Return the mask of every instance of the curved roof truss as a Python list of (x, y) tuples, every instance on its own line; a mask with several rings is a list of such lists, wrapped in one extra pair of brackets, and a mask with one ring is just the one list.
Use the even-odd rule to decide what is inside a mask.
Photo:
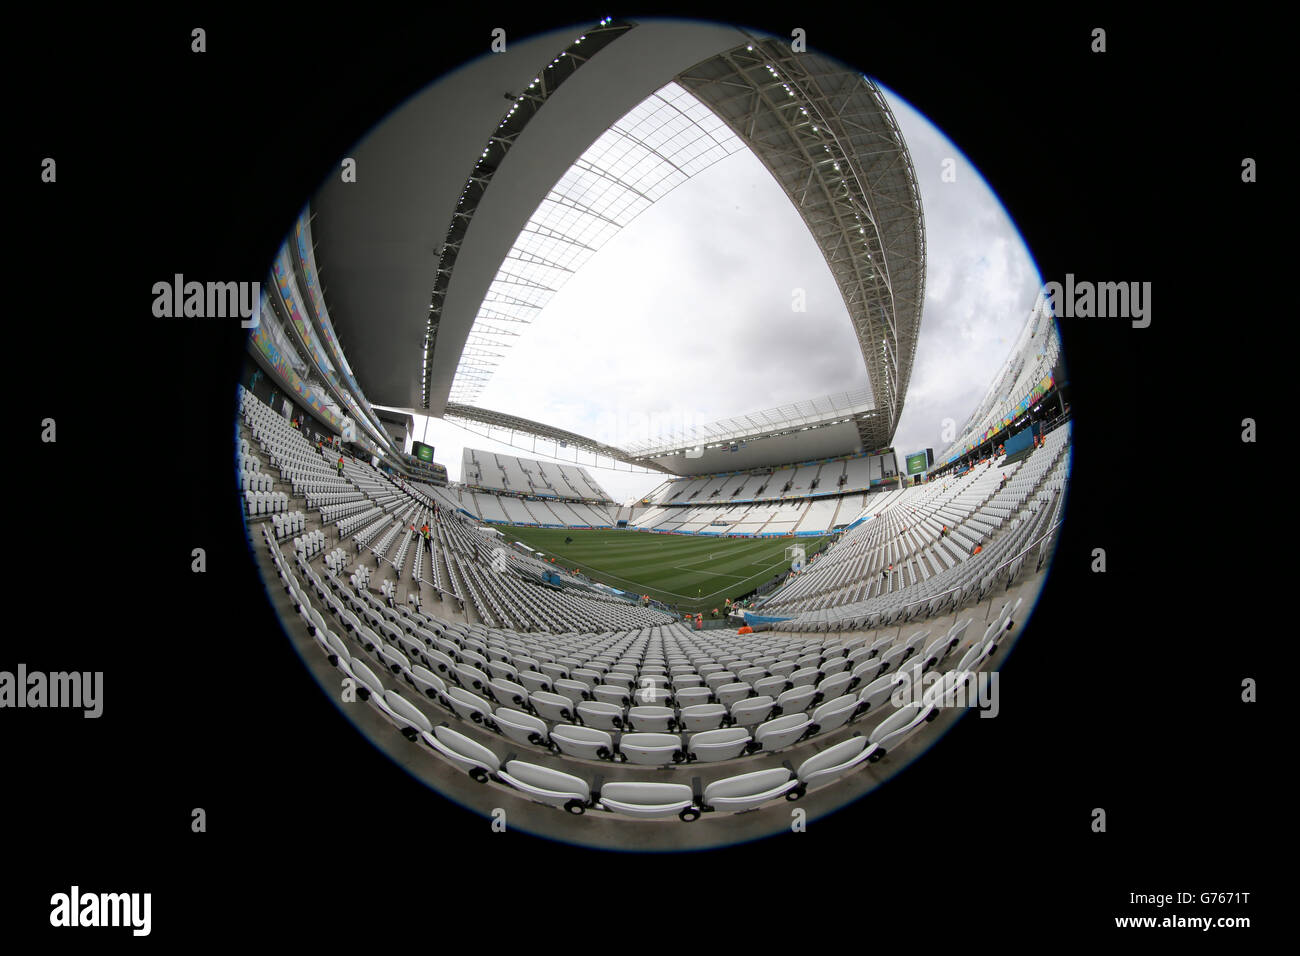
[(920, 193), (910, 155), (892, 113), (878, 87), (862, 75), (818, 54), (792, 52), (787, 41), (755, 36), (754, 40), (713, 57), (678, 75), (678, 82), (697, 96), (737, 134), (771, 172), (800, 213), (823, 254), (848, 308), (870, 377), (876, 407), (885, 412), (863, 437), (865, 447), (888, 446), (901, 414), (920, 328), (925, 280), (925, 232)]

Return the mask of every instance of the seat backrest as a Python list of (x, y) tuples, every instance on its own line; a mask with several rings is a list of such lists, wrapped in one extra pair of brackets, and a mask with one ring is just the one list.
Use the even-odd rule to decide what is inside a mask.
[(554, 727), (551, 732), (551, 737), (558, 737), (580, 743), (603, 744), (607, 746), (612, 745), (612, 738), (608, 732), (602, 730), (575, 725), (560, 724)]
[(693, 800), (693, 793), (690, 786), (683, 784), (619, 781), (604, 784), (601, 795), (617, 802), (635, 805), (650, 806), (668, 805)]
[(501, 707), (497, 709), (494, 716), (500, 722), (545, 734), (547, 729), (546, 723), (535, 716), (510, 708)]
[(764, 708), (770, 708), (775, 702), (773, 698), (767, 695), (762, 695), (737, 702), (732, 709), (732, 713), (742, 711), (747, 713), (760, 711)]
[(399, 694), (391, 690), (384, 693), (384, 701), (394, 712), (421, 730), (432, 731), (432, 724), (421, 711)]
[(809, 722), (808, 716), (803, 713), (796, 713), (782, 716), (766, 722), (760, 725), (755, 732), (756, 737), (788, 731)]
[(835, 698), (818, 706), (811, 717), (815, 721), (819, 721), (832, 714), (855, 707), (858, 699), (855, 694), (847, 694)]
[(741, 741), (750, 739), (750, 734), (743, 728), (733, 727), (699, 732), (692, 735), (689, 739), (689, 748), (705, 746), (733, 744)]
[(855, 736), (818, 753), (804, 761), (798, 768), (797, 772), (799, 777), (804, 778), (815, 772), (836, 766), (849, 760), (858, 755), (869, 743), (868, 738), (861, 736)]
[(683, 718), (690, 718), (701, 719), (716, 716), (721, 716), (727, 714), (727, 709), (723, 704), (708, 703), (692, 705), (681, 709), (681, 714)]
[(671, 747), (680, 749), (681, 743), (680, 737), (671, 734), (650, 732), (636, 732), (622, 735), (619, 746), (624, 749), (631, 747), (642, 749), (650, 749)]
[[(674, 716), (674, 711), (669, 707), (644, 705), (631, 707), (628, 712), (629, 718), (634, 720), (639, 719), (646, 720), (670, 718)], [(610, 708), (616, 706), (611, 704)]]
[(535, 788), (555, 792), (576, 794), (585, 801), (590, 799), (590, 788), (586, 781), (570, 774), (518, 760), (511, 760), (506, 764), (505, 771), (512, 777)]
[(360, 660), (353, 658), (350, 667), (351, 671), (362, 684), (372, 693), (382, 696), (386, 690), (375, 674)]
[(777, 703), (786, 708), (805, 704), (815, 696), (817, 691), (814, 685), (804, 685), (782, 693), (777, 699)]
[(741, 797), (760, 794), (775, 789), (790, 780), (791, 771), (783, 766), (739, 775), (714, 782), (707, 785), (703, 795), (706, 803), (718, 798), (729, 797)]
[(873, 743), (892, 733), (905, 727), (919, 717), (923, 712), (924, 708), (922, 704), (914, 702), (906, 704), (898, 709), (873, 729), (867, 738)]

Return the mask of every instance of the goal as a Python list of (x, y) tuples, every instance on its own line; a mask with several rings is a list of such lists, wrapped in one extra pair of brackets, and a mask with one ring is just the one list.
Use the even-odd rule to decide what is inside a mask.
[(793, 545), (785, 547), (785, 557), (790, 562), (791, 570), (797, 571), (801, 571), (805, 565), (805, 558), (806, 558), (804, 546), (800, 545)]

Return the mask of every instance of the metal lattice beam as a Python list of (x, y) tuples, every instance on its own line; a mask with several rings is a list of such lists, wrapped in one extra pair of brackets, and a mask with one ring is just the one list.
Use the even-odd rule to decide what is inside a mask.
[(925, 241), (923, 211), (912, 162), (896, 122), (878, 87), (861, 74), (817, 54), (792, 52), (784, 41), (755, 37), (753, 41), (713, 57), (678, 75), (677, 80), (727, 123), (765, 165), (795, 205), (822, 252), (844, 300), (860, 344), (876, 404), (886, 415), (858, 422), (865, 449), (887, 447), (901, 415), (919, 333), (925, 282)]
[(474, 406), (448, 402), (444, 410), (442, 418), (461, 424), (478, 424), (527, 434), (559, 443), (619, 462), (662, 473), (670, 473), (667, 469), (653, 462), (640, 460), (625, 450), (599, 442), (582, 435), (509, 414), (489, 410)]

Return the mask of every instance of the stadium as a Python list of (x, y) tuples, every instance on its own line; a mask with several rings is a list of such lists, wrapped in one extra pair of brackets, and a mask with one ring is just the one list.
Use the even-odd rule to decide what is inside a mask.
[[(1042, 298), (1016, 316), (1004, 362), (973, 370), (980, 391), (936, 448), (897, 445), (915, 362), (925, 359), (928, 234), (918, 173), (887, 93), (858, 70), (782, 39), (715, 24), (606, 18), (582, 29), (523, 39), (442, 79), (381, 123), (307, 203), (268, 270), (239, 385), (235, 469), (249, 540), (272, 602), (306, 667), (360, 731), (409, 773), (473, 812), (552, 839), (607, 849), (699, 850), (788, 830), (793, 808), (812, 819), (851, 804), (919, 756), (984, 694), (1042, 590), (1063, 517), (1070, 466), (1070, 396), (1055, 318)], [(802, 400), (773, 402), (759, 379), (739, 397), (744, 413), (595, 434), (520, 413), (541, 403), (521, 391), (514, 409), (485, 404), (509, 354), (603, 247), (681, 185), (740, 153), (757, 160), (799, 218), (838, 296), (867, 386), (821, 394), (808, 379)], [(425, 440), (430, 419), (478, 437), (450, 462)], [(638, 475), (646, 488), (632, 497), (605, 487), (618, 475)], [(666, 370), (640, 368), (651, 383)]]

